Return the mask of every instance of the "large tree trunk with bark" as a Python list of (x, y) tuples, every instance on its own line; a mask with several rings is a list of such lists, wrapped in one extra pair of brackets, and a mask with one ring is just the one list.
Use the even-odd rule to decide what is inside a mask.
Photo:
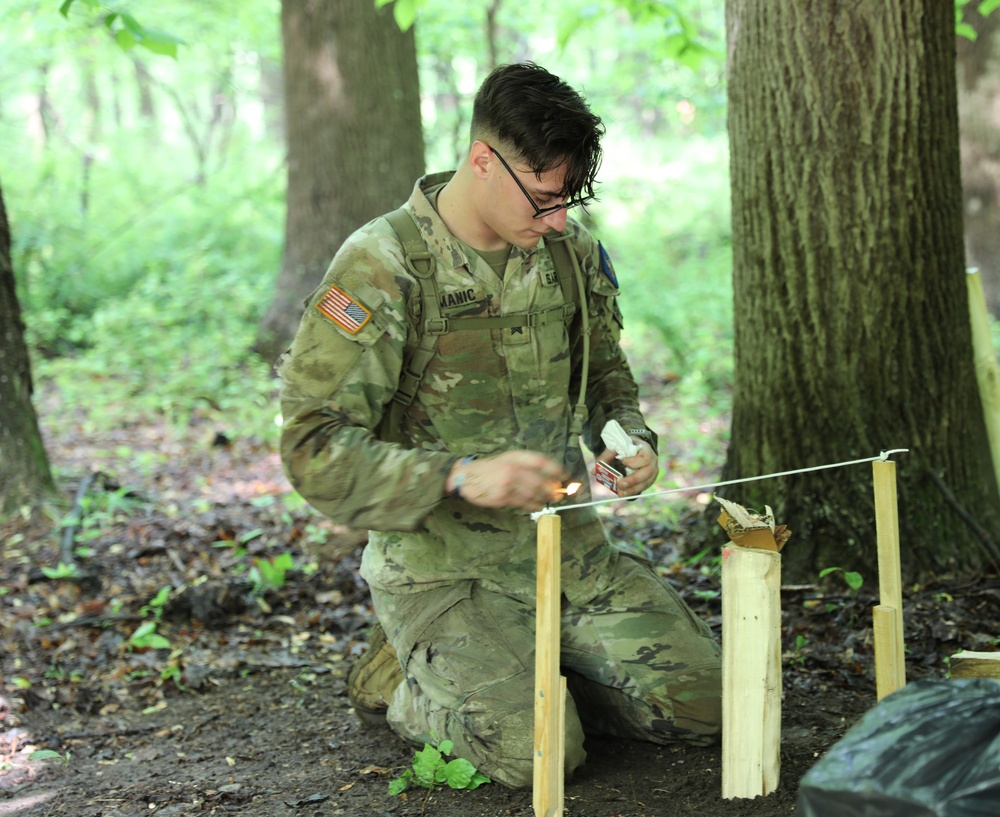
[(259, 330), (256, 348), (266, 360), (273, 360), (291, 340), (301, 314), (303, 299), (317, 286), (335, 252), (348, 235), (369, 220), (400, 205), (408, 196), (416, 179), (423, 173), (424, 155), (414, 31), (400, 32), (388, 6), (376, 11), (372, 0), (283, 0), (282, 11), (288, 170), (286, 230), (283, 260), (273, 300)]
[[(964, 264), (952, 4), (933, 0), (865, 0), (847, 5), (820, 1), (728, 0), (729, 98), (734, 240), (735, 358), (733, 425), (724, 480), (877, 456), (883, 449), (908, 448), (897, 460), (903, 573), (909, 579), (982, 566), (1000, 534), (998, 498), (974, 370)], [(819, 569), (833, 565), (877, 575), (871, 465), (859, 465), (734, 486), (719, 492), (728, 499), (758, 508), (769, 503), (794, 533), (783, 554), (785, 575), (792, 580), (815, 579)]]
[(5, 515), (23, 506), (37, 504), (56, 491), (31, 399), (32, 383), (29, 357), (24, 338), (24, 326), (17, 297), (11, 257), (10, 229), (2, 193), (0, 188), (0, 515)]

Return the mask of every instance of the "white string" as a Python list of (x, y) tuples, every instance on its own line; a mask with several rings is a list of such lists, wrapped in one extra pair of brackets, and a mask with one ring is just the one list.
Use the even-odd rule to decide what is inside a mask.
[(608, 503), (646, 499), (669, 494), (694, 491), (702, 491), (731, 485), (816, 471), (838, 468), (877, 461), (887, 461), (890, 455), (898, 453), (906, 453), (910, 449), (893, 449), (882, 451), (879, 456), (843, 462), (785, 471), (754, 477), (742, 478), (695, 486), (686, 486), (624, 498), (619, 497), (569, 505), (563, 505), (556, 507), (547, 507), (541, 511), (530, 514), (534, 522), (543, 515), (553, 514), (572, 509), (589, 507)]

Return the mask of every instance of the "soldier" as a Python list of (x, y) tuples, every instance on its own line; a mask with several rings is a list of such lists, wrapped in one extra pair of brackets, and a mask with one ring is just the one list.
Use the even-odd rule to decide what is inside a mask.
[[(371, 221), (346, 240), (307, 306), (292, 347), (281, 359), (283, 425), (281, 452), (290, 482), (312, 505), (340, 523), (371, 530), (361, 565), (380, 624), (349, 678), (350, 699), (363, 719), (384, 719), (400, 736), (419, 745), (451, 739), (455, 752), (495, 780), (515, 788), (532, 784), (536, 529), (529, 514), (564, 496), (558, 492), (568, 478), (585, 484), (573, 503), (586, 502), (590, 492), (579, 437), (605, 462), (616, 456), (600, 443), (605, 422), (616, 419), (640, 446), (617, 490), (625, 498), (646, 490), (658, 476), (655, 434), (647, 428), (639, 408), (637, 387), (618, 341), (622, 324), (615, 271), (602, 245), (566, 211), (593, 198), (604, 126), (579, 93), (543, 68), (529, 63), (498, 67), (475, 95), (469, 153), (457, 171), (420, 178), (402, 211)], [(706, 744), (717, 738), (721, 721), (719, 649), (709, 630), (650, 566), (612, 545), (592, 507), (563, 511), (562, 673), (568, 677), (565, 754), (567, 774), (584, 762), (584, 732), (652, 741)]]

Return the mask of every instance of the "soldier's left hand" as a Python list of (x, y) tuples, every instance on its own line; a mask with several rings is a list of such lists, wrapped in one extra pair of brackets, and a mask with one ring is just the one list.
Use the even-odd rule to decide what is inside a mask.
[(620, 497), (631, 497), (642, 493), (654, 484), (659, 474), (659, 466), (656, 454), (648, 442), (638, 437), (631, 437), (631, 439), (640, 445), (640, 451), (634, 456), (627, 458), (621, 458), (621, 462), (634, 472), (619, 479), (618, 485)]

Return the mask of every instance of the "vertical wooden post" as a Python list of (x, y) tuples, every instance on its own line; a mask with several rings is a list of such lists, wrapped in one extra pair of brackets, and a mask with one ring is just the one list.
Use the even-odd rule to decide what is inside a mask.
[(894, 461), (873, 461), (873, 468), (880, 603), (873, 611), (874, 644), (876, 663), (877, 698), (880, 700), (905, 685), (905, 664), (903, 614), (895, 466)]
[(780, 596), (780, 553), (738, 546), (725, 546), (723, 550), (722, 577), (722, 694), (723, 716), (722, 751), (722, 798), (750, 798), (770, 794), (778, 786), (780, 771), (781, 685)]
[(562, 817), (564, 808), (564, 754), (566, 680), (560, 674), (561, 543), (561, 520), (558, 514), (544, 514), (537, 519), (537, 591), (534, 723), (533, 802), (535, 817)]
[(977, 271), (967, 275), (969, 301), (975, 369), (996, 479), (1000, 487), (1000, 372), (992, 340), (989, 317), (980, 277)]

